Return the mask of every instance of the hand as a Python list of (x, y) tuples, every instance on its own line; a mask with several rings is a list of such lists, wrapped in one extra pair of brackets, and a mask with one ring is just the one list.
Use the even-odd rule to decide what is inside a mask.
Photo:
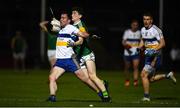
[(139, 54), (141, 51), (141, 49), (140, 48), (136, 48), (136, 50)]
[(131, 46), (127, 44), (123, 47), (126, 49), (130, 49), (131, 47)]
[(95, 35), (90, 36), (94, 39), (100, 39), (102, 38), (96, 35)]
[(75, 42), (69, 41), (67, 43), (67, 47), (74, 47), (75, 46)]
[(60, 27), (60, 21), (56, 20), (58, 19), (53, 18), (53, 20), (51, 22), (52, 25), (55, 26)]
[(158, 51), (153, 49), (146, 49), (144, 53), (145, 53), (146, 56), (154, 56), (158, 54)]
[(130, 49), (126, 49), (130, 56), (132, 53), (132, 51)]

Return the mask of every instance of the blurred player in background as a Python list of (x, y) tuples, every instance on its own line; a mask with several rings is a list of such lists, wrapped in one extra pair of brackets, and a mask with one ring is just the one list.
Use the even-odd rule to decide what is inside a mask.
[(48, 21), (42, 21), (40, 24), (40, 28), (41, 26), (42, 30), (46, 32), (48, 37), (48, 47), (47, 45), (48, 49), (47, 52), (48, 58), (51, 68), (52, 68), (55, 63), (56, 59), (56, 42), (57, 38), (56, 34), (51, 33), (53, 32), (48, 31), (47, 27), (49, 23)]
[[(79, 40), (76, 42), (82, 42), (82, 44), (78, 46), (74, 46), (74, 50), (77, 55), (77, 56), (80, 60), (80, 66), (84, 73), (87, 73), (89, 77), (99, 89), (100, 90), (96, 90), (98, 94), (101, 98), (103, 102), (111, 102), (111, 99), (108, 92), (108, 86), (107, 81), (103, 81), (98, 78), (96, 74), (96, 73), (95, 56), (93, 52), (90, 48), (88, 44), (87, 39), (80, 37), (79, 36)], [(78, 28), (81, 32), (87, 33), (87, 29), (85, 25), (81, 20), (82, 16), (83, 16), (83, 12), (82, 8), (78, 7), (74, 7), (72, 10), (72, 20), (74, 24), (73, 25)]]
[[(80, 31), (80, 30), (75, 27), (74, 26), (69, 24), (70, 22), (70, 18), (67, 13), (68, 12), (63, 12), (61, 15), (60, 23), (58, 20), (53, 19), (53, 21), (51, 21), (52, 26), (53, 24), (52, 30), (54, 31), (58, 31), (56, 46), (56, 58), (57, 58), (56, 62), (51, 70), (51, 72), (49, 76), (49, 78), (50, 84), (49, 82), (50, 95), (48, 99), (48, 101), (52, 102), (56, 102), (56, 98), (57, 86), (56, 80), (66, 71), (72, 72), (81, 80), (85, 83), (87, 84), (94, 89), (96, 89), (96, 87), (94, 84), (85, 73), (81, 70), (77, 61), (75, 55), (73, 48), (68, 45), (68, 43), (69, 41), (74, 42), (78, 39), (77, 36), (88, 37), (89, 35), (89, 34), (81, 32)], [(54, 25), (59, 25), (57, 24), (58, 22), (61, 27), (61, 29), (59, 30), (54, 30)], [(79, 45), (82, 43), (76, 43), (75, 44)]]
[(21, 70), (25, 72), (25, 62), (26, 52), (27, 44), (25, 40), (22, 36), (22, 32), (20, 31), (16, 31), (16, 33), (14, 37), (12, 38), (11, 45), (12, 50), (13, 54), (14, 64), (14, 69), (17, 70), (18, 68), (18, 65), (19, 63), (21, 67), (20, 66), (19, 68), (21, 68)]
[(140, 40), (141, 38), (141, 34), (139, 29), (138, 31), (138, 25), (139, 25), (137, 20), (132, 20), (131, 25), (131, 29), (127, 29), (124, 33), (123, 37), (122, 44), (124, 47), (124, 60), (125, 66), (124, 70), (125, 74), (125, 84), (123, 85), (128, 86), (130, 85), (130, 78), (129, 69), (131, 65), (132, 62), (133, 71), (134, 85), (134, 86), (138, 86), (138, 77), (139, 73), (138, 71), (140, 70), (138, 70), (140, 58), (139, 56), (139, 52), (137, 48), (139, 47)]
[(144, 45), (145, 49), (144, 53), (145, 55), (145, 64), (143, 69), (141, 73), (142, 82), (144, 91), (144, 99), (143, 97), (142, 101), (150, 101), (150, 93), (149, 95), (150, 82), (152, 82), (157, 81), (163, 79), (170, 79), (175, 83), (176, 83), (176, 79), (172, 71), (167, 74), (159, 74), (155, 75), (155, 73), (160, 66), (161, 58), (161, 50), (164, 46), (165, 48), (165, 41), (162, 32), (157, 26), (153, 25), (153, 18), (151, 14), (149, 13), (145, 13), (143, 16), (143, 20), (144, 26), (141, 30), (142, 39), (140, 43), (140, 47), (138, 48), (142, 48)]

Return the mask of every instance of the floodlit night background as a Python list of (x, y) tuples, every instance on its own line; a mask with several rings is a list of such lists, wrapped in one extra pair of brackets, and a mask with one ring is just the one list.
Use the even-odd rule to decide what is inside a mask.
[[(45, 16), (45, 20), (51, 20), (51, 15), (49, 9), (50, 5), (53, 8), (56, 18), (59, 18), (61, 10), (66, 10), (71, 11), (71, 7), (78, 6), (83, 8), (85, 13), (84, 16), (84, 20), (88, 28), (90, 33), (99, 35), (103, 38), (99, 40), (91, 40), (90, 44), (94, 51), (96, 55), (96, 60), (98, 68), (103, 69), (122, 69), (123, 63), (122, 65), (123, 48), (121, 43), (122, 37), (124, 30), (128, 28), (130, 23), (131, 19), (138, 19), (141, 29), (142, 25), (142, 14), (147, 11), (152, 13), (154, 17), (154, 23), (159, 27), (160, 17), (159, 19), (160, 12), (159, 14), (160, 5), (159, 0), (103, 0), (104, 1), (96, 0), (46, 0)], [(1, 61), (0, 66), (2, 68), (12, 68), (12, 57), (10, 45), (10, 41), (14, 35), (16, 30), (22, 30), (23, 34), (27, 41), (28, 45), (27, 55), (26, 60), (26, 64), (28, 68), (32, 68), (36, 67), (43, 68), (47, 68), (48, 64), (46, 53), (46, 47), (44, 49), (44, 56), (41, 51), (41, 42), (39, 22), (41, 21), (41, 0), (2, 0), (0, 4), (0, 10), (1, 16), (0, 25), (0, 47), (1, 51), (0, 56)], [(168, 0), (164, 0), (163, 7), (163, 23), (162, 27), (166, 42), (166, 47), (163, 51), (163, 57), (166, 59), (163, 59), (163, 65), (167, 65), (169, 60), (169, 52), (173, 43), (179, 44), (179, 38), (180, 34), (179, 29), (179, 20), (180, 18), (178, 10), (180, 5), (179, 0), (174, 0), (172, 1)], [(46, 37), (45, 39), (45, 46), (46, 46)]]
[[(50, 107), (54, 106), (59, 107), (88, 107), (92, 106), (97, 107), (119, 107), (126, 106), (130, 107), (135, 106), (143, 107), (154, 106), (162, 107), (173, 106), (177, 107), (180, 106), (180, 85), (179, 81), (180, 75), (180, 14), (180, 0), (0, 0), (0, 107), (10, 107), (14, 106), (19, 107), (36, 106)], [(101, 37), (101, 39), (90, 39), (89, 44), (91, 48), (95, 53), (97, 70), (97, 76), (102, 80), (107, 80), (109, 83), (109, 93), (112, 98), (112, 103), (104, 103), (98, 95), (92, 90), (78, 79), (74, 74), (68, 72), (57, 80), (58, 87), (57, 98), (57, 102), (54, 103), (45, 101), (49, 96), (49, 79), (52, 83), (53, 78), (49, 78), (50, 70), (50, 66), (47, 55), (47, 36), (40, 28), (39, 23), (44, 20), (48, 21), (52, 21), (52, 15), (50, 11), (50, 6), (55, 14), (56, 19), (59, 19), (62, 11), (68, 11), (70, 15), (72, 7), (82, 7), (84, 12), (83, 20), (87, 26), (89, 34), (95, 34)], [(165, 79), (150, 85), (150, 96), (152, 96), (150, 103), (145, 103), (141, 101), (144, 95), (142, 82), (140, 73), (144, 65), (144, 61), (143, 56), (140, 62), (139, 71), (139, 80), (133, 79), (133, 72), (130, 73), (130, 84), (127, 88), (125, 84), (127, 80), (124, 73), (124, 64), (123, 55), (124, 48), (122, 44), (122, 39), (124, 31), (129, 28), (132, 19), (137, 19), (139, 22), (139, 31), (143, 26), (143, 19), (142, 17), (145, 12), (151, 12), (154, 18), (154, 24), (161, 28), (166, 42), (166, 46), (162, 52), (162, 65), (158, 73), (165, 73), (161, 76)], [(12, 39), (15, 35), (16, 31), (21, 31), (27, 43), (25, 63), (26, 71), (15, 70), (13, 64), (13, 55), (11, 47), (11, 43)], [(172, 83), (172, 78), (167, 76), (171, 69), (172, 63), (177, 81), (176, 85)], [(170, 56), (173, 46), (176, 46), (177, 54), (177, 58), (173, 63)], [(134, 85), (134, 82), (139, 85)]]

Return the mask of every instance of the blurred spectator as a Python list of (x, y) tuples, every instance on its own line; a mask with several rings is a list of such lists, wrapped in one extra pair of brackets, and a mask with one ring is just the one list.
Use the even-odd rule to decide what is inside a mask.
[(133, 76), (134, 82), (134, 86), (137, 86), (138, 84), (138, 76), (139, 70), (138, 70), (140, 58), (139, 55), (139, 51), (137, 50), (138, 48), (141, 36), (140, 31), (138, 29), (139, 24), (137, 20), (132, 20), (131, 24), (131, 28), (126, 30), (125, 31), (123, 37), (122, 44), (124, 47), (124, 61), (125, 67), (124, 65), (125, 79), (126, 77), (125, 82), (125, 86), (129, 86), (130, 84), (130, 77), (129, 70), (132, 63), (133, 71)]
[(11, 45), (13, 55), (14, 63), (14, 70), (16, 71), (18, 69), (24, 71), (25, 71), (25, 62), (26, 52), (27, 44), (25, 40), (22, 36), (22, 35), (21, 31), (16, 31), (16, 33), (14, 37), (12, 38)]
[(170, 51), (170, 57), (172, 61), (173, 65), (173, 69), (177, 69), (178, 67), (178, 66), (180, 59), (180, 49), (178, 48), (176, 43), (173, 43), (172, 47)]

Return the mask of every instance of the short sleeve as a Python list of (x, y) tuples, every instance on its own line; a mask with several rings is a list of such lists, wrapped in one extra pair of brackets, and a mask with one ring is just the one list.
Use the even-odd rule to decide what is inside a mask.
[(123, 40), (126, 40), (127, 38), (127, 30), (126, 30), (123, 35)]
[(69, 25), (69, 30), (70, 30), (72, 35), (77, 34), (79, 31), (79, 29), (72, 25)]

